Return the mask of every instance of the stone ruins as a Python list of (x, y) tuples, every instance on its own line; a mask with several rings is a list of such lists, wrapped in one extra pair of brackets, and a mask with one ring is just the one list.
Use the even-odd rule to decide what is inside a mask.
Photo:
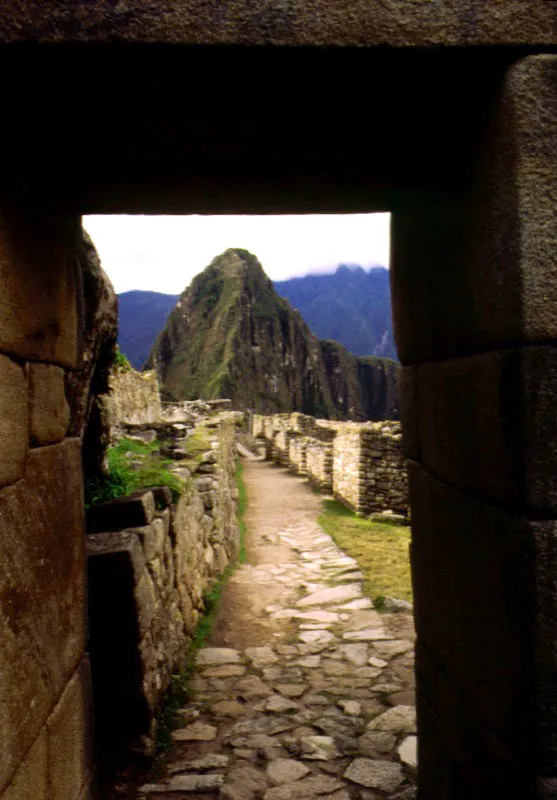
[[(557, 571), (557, 261), (557, 8), (552, 0), (311, 0), (209, 3), (193, 0), (125, 0), (95, 3), (30, 0), (0, 5), (0, 57), (4, 76), (0, 210), (0, 735), (0, 800), (83, 800), (90, 797), (93, 777), (90, 667), (87, 646), (83, 469), (98, 437), (81, 429), (69, 388), (90, 370), (87, 330), (91, 286), (79, 271), (80, 216), (91, 213), (229, 214), (392, 212), (391, 277), (395, 341), (401, 365), (401, 417), (409, 469), (414, 597), (420, 800), (550, 800), (557, 784), (557, 608), (555, 582)], [(361, 124), (355, 113), (363, 104), (379, 111), (375, 124)], [(64, 394), (70, 407), (70, 427), (64, 425)]]
[(408, 483), (406, 461), (403, 451), (401, 424), (395, 421), (356, 423), (321, 420), (297, 413), (266, 416), (253, 414), (251, 418), (251, 434), (264, 442), (267, 457), (278, 464), (288, 467), (301, 476), (307, 476), (316, 487), (330, 493), (354, 511), (365, 515), (376, 512), (392, 512), (404, 516), (408, 514)]

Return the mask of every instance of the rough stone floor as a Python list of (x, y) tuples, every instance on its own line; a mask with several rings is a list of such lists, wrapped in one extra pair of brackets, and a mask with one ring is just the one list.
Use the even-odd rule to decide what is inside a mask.
[(225, 798), (229, 800), (370, 800), (382, 798), (409, 800), (415, 797), (416, 736), (413, 682), (413, 628), (410, 614), (378, 614), (364, 595), (357, 563), (340, 551), (317, 523), (321, 499), (299, 479), (265, 462), (246, 461), (244, 474), (248, 491), (248, 563), (238, 569), (228, 583), (210, 644), (198, 652), (193, 701), (182, 710), (183, 726), (173, 733), (174, 744), (164, 763), (164, 777), (140, 787), (141, 798)]

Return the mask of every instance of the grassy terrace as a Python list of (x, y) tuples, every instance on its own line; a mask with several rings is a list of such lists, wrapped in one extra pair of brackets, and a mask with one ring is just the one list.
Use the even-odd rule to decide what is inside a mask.
[(410, 527), (377, 523), (358, 517), (338, 502), (333, 500), (323, 500), (323, 512), (319, 518), (319, 523), (345, 553), (357, 560), (361, 571), (365, 575), (364, 590), (377, 606), (381, 606), (381, 598), (386, 595), (405, 600), (412, 601), (409, 558)]

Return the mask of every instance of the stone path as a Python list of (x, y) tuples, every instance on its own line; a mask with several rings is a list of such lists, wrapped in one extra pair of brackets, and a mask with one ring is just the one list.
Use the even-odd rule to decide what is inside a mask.
[(409, 614), (378, 615), (362, 592), (362, 576), (355, 561), (341, 552), (316, 522), (321, 501), (298, 479), (263, 462), (245, 462), (249, 501), (250, 562), (238, 569), (229, 581), (211, 643), (197, 653), (197, 671), (193, 680), (194, 700), (182, 710), (183, 726), (173, 733), (174, 745), (164, 765), (164, 778), (141, 786), (140, 797), (242, 800), (373, 800), (381, 798), (415, 799), (416, 736), (413, 684), (413, 627)]

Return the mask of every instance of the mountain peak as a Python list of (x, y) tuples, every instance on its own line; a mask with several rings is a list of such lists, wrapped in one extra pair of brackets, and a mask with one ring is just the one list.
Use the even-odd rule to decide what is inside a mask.
[[(250, 408), (262, 413), (286, 412), (295, 410), (321, 417), (364, 419), (370, 417), (381, 418), (391, 413), (391, 391), (381, 385), (378, 390), (366, 371), (362, 372), (356, 358), (338, 345), (322, 344), (311, 332), (303, 320), (275, 290), (256, 257), (244, 249), (232, 248), (217, 256), (204, 271), (197, 276), (183, 294), (151, 351), (147, 366), (156, 369), (167, 400), (228, 397), (236, 409)], [(388, 386), (396, 386), (395, 365), (391, 365)]]

